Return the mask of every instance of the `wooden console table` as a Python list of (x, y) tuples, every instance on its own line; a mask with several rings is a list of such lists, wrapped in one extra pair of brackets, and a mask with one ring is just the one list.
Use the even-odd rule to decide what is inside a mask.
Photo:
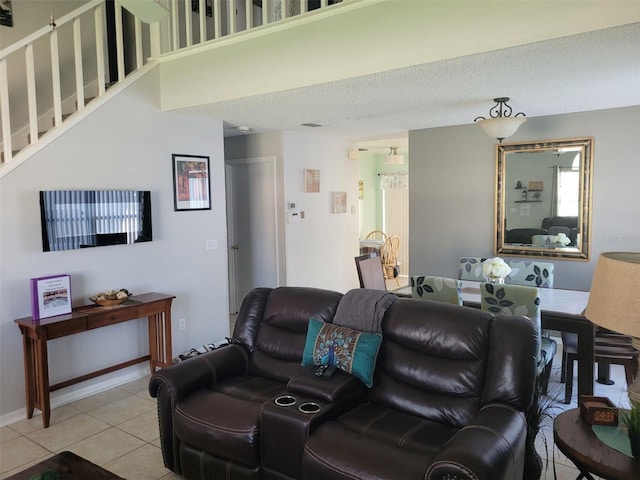
[[(157, 368), (169, 366), (172, 362), (171, 317), (171, 304), (174, 296), (157, 293), (147, 293), (130, 297), (124, 304), (108, 307), (95, 305), (74, 308), (72, 313), (38, 320), (27, 317), (15, 320), (22, 334), (23, 340), (27, 418), (32, 418), (35, 407), (42, 412), (44, 429), (50, 425), (50, 392), (120, 369), (149, 360), (152, 374)], [(90, 373), (53, 385), (49, 385), (47, 342), (46, 341), (148, 316), (149, 348), (150, 354)]]

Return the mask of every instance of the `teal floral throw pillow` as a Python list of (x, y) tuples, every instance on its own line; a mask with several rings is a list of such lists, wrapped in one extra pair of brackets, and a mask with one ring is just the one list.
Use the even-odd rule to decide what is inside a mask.
[(334, 365), (338, 368), (353, 375), (362, 381), (367, 387), (371, 388), (373, 384), (373, 374), (382, 338), (381, 334), (371, 334), (329, 324), (312, 318), (309, 323), (305, 346), (303, 354), (302, 365)]

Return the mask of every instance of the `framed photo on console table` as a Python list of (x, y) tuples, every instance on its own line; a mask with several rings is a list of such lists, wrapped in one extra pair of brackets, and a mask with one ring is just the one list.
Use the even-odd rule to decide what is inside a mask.
[(31, 279), (31, 291), (32, 313), (33, 319), (41, 319), (71, 313), (72, 308), (71, 303), (71, 292), (70, 275), (66, 274), (35, 278)]
[(210, 194), (209, 157), (191, 155), (173, 154), (174, 202), (174, 211), (193, 210), (211, 210)]

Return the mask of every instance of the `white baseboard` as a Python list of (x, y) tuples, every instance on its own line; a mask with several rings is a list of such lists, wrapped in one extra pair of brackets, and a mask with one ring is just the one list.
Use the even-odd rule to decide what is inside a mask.
[[(69, 392), (65, 393), (70, 387), (51, 394), (50, 399), (52, 409), (65, 405), (89, 396), (117, 387), (148, 375), (150, 374), (148, 363), (141, 364), (141, 365), (130, 367), (127, 372), (119, 376), (111, 378), (102, 382), (95, 384)], [(18, 410), (4, 414), (0, 416), (0, 428), (26, 419), (26, 411), (24, 407)], [(34, 414), (34, 418), (40, 416), (41, 412), (37, 408)]]

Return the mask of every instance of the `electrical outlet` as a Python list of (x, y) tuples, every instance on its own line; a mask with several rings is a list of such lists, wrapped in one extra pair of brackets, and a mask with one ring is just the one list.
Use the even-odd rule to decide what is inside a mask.
[(179, 318), (178, 324), (179, 322), (179, 330), (186, 330), (186, 319), (184, 318), (180, 319)]

